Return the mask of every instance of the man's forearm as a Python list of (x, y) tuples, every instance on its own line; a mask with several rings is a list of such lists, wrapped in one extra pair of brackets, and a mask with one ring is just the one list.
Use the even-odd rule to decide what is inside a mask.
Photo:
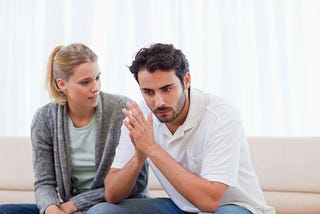
[(138, 176), (145, 161), (145, 158), (139, 158), (138, 156), (134, 155), (132, 159), (121, 169), (114, 169), (116, 168), (111, 169), (106, 177), (104, 182), (105, 186), (105, 199), (107, 202), (114, 203), (119, 203), (129, 196), (136, 182)]
[(224, 184), (217, 182), (211, 182), (192, 173), (184, 168), (179, 164), (167, 153), (163, 149), (159, 148), (152, 151), (149, 156), (150, 159), (153, 163), (162, 173), (181, 195), (194, 205), (201, 211), (213, 212), (218, 206), (225, 190), (228, 187)]

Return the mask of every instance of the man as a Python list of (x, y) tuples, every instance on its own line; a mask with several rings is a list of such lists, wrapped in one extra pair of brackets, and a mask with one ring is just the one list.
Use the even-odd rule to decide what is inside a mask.
[[(233, 108), (220, 98), (190, 88), (191, 79), (188, 62), (183, 53), (171, 45), (165, 44), (155, 44), (147, 48), (142, 48), (136, 55), (130, 69), (138, 83), (145, 102), (139, 106), (134, 102), (127, 103), (127, 110), (123, 108), (123, 112), (127, 117), (122, 128), (120, 141), (113, 164), (105, 180), (105, 200), (115, 204), (113, 213), (195, 213), (204, 212), (245, 214), (250, 213), (275, 213), (274, 209), (266, 204), (255, 172), (252, 166), (247, 142), (239, 116)], [(133, 188), (141, 168), (146, 160), (169, 196), (169, 199), (126, 199)]]

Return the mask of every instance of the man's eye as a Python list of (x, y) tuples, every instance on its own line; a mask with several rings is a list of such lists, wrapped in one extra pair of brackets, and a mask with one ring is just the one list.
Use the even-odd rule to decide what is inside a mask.
[(171, 88), (169, 87), (163, 89), (164, 92), (168, 92), (171, 91)]
[(147, 90), (145, 90), (144, 93), (148, 95), (152, 95), (153, 93), (153, 91)]

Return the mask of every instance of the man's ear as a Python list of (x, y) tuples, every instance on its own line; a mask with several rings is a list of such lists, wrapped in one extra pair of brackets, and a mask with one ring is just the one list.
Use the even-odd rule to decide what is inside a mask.
[(184, 78), (184, 83), (185, 89), (188, 89), (190, 87), (191, 81), (191, 77), (189, 72), (187, 72)]
[(56, 83), (60, 91), (65, 91), (66, 87), (64, 80), (60, 79), (62, 78), (57, 78), (59, 79), (56, 79)]

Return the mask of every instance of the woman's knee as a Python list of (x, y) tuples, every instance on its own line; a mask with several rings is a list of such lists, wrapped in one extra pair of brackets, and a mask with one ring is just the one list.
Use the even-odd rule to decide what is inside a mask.
[(38, 214), (39, 212), (39, 210), (35, 204), (2, 204), (4, 205), (0, 205), (0, 214), (8, 214), (15, 213), (32, 214)]

